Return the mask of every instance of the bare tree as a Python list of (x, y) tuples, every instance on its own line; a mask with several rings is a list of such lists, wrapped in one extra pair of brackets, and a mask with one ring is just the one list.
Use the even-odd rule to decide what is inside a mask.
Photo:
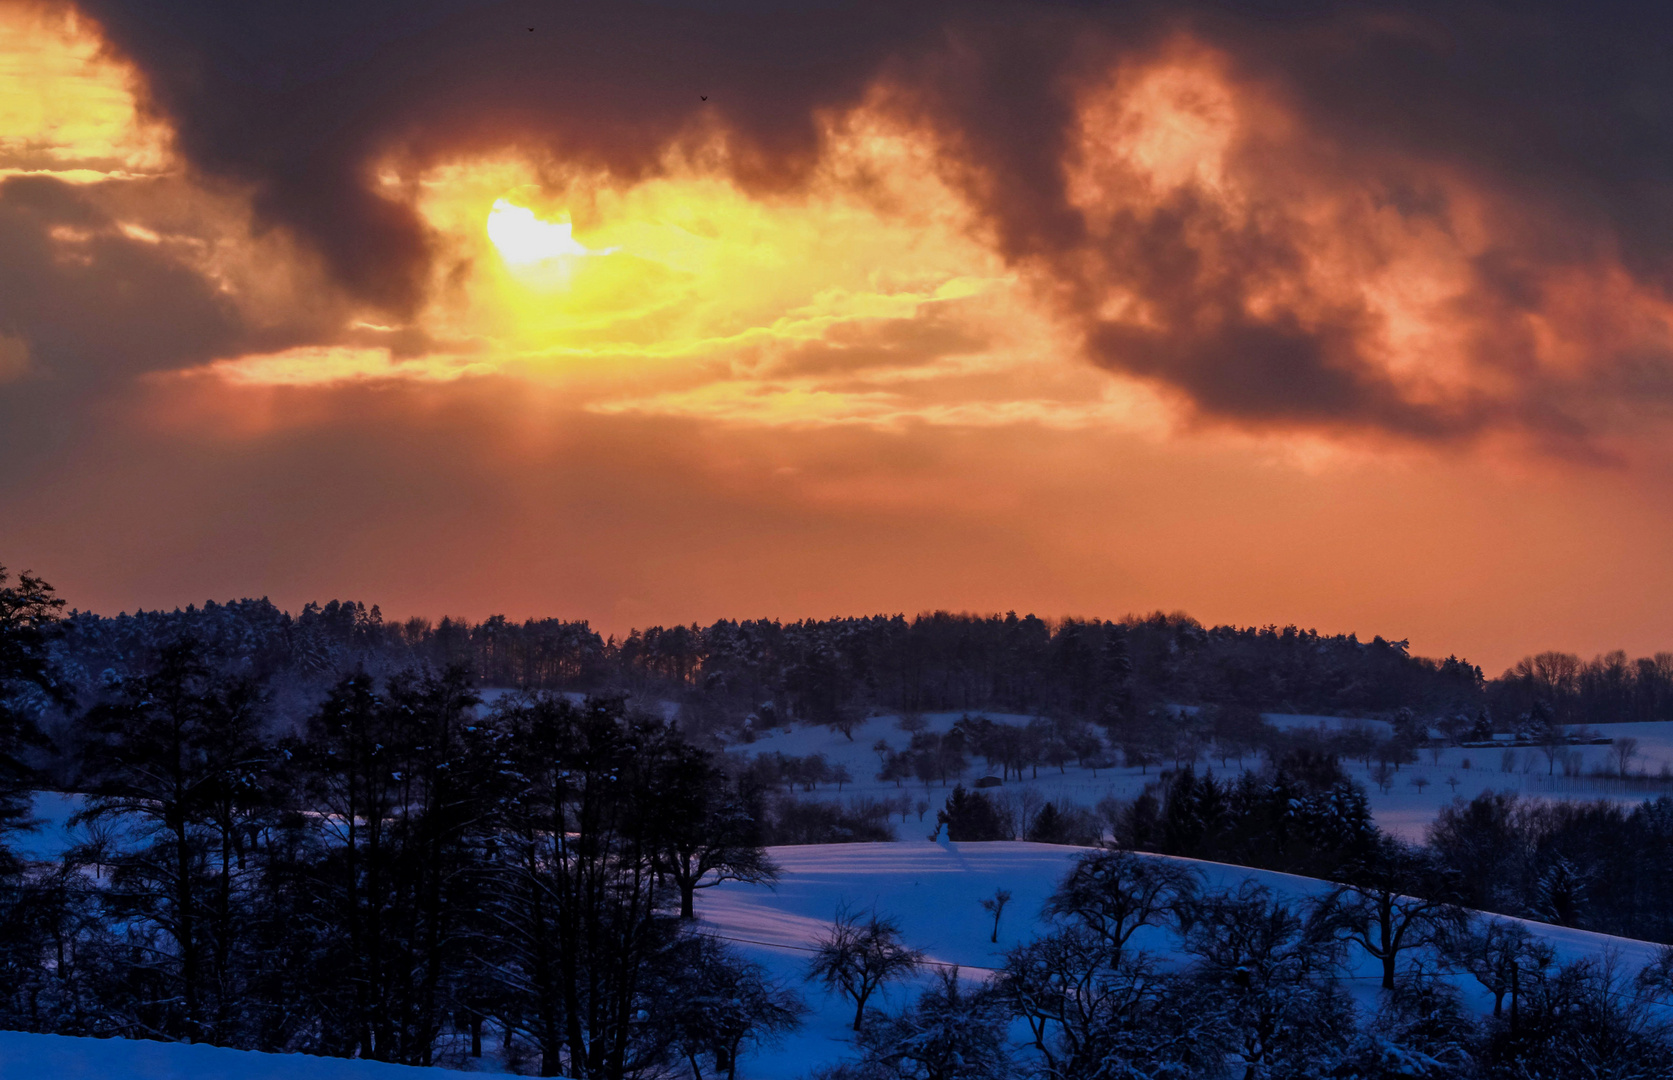
[(1391, 839), (1385, 841), (1369, 859), (1349, 869), (1342, 882), (1318, 904), (1317, 921), (1342, 940), (1352, 942), (1382, 963), (1382, 988), (1394, 990), (1398, 956), (1408, 949), (1441, 943), (1466, 919), (1461, 909), (1450, 901), (1456, 887), (1428, 854)]
[(682, 959), (693, 980), (678, 997), (668, 1021), (675, 1031), (675, 1044), (697, 1080), (702, 1080), (699, 1063), (704, 1058), (712, 1060), (716, 1073), (732, 1080), (736, 1077), (738, 1057), (744, 1044), (775, 1044), (782, 1035), (799, 1027), (807, 1008), (795, 994), (772, 979), (761, 965), (742, 959), (713, 937), (698, 935), (685, 941)]
[(1246, 879), (1235, 892), (1208, 896), (1192, 902), (1183, 950), (1197, 959), (1192, 972), (1204, 986), (1237, 988), (1225, 1001), (1237, 1055), (1245, 1064), (1245, 1078), (1284, 1075), (1284, 1058), (1339, 1038), (1348, 1006), (1344, 994), (1329, 979), (1343, 947), (1329, 932), (1273, 896), (1269, 889)]
[(1045, 907), (1045, 915), (1074, 917), (1105, 941), (1113, 960), (1118, 960), (1129, 939), (1140, 927), (1168, 920), (1176, 914), (1180, 904), (1197, 893), (1198, 879), (1191, 869), (1163, 858), (1117, 849), (1094, 852), (1080, 857)]
[(1639, 744), (1638, 738), (1627, 736), (1614, 739), (1610, 751), (1616, 762), (1619, 775), (1624, 778), (1627, 774), (1630, 762), (1637, 755)]
[(656, 784), (664, 800), (657, 870), (673, 879), (679, 893), (682, 919), (694, 920), (694, 892), (729, 881), (772, 885), (778, 869), (759, 844), (759, 826), (735, 786), (705, 751), (678, 743), (657, 764)]
[(1560, 725), (1553, 722), (1543, 725), (1538, 734), (1538, 746), (1548, 759), (1548, 775), (1554, 775), (1555, 763), (1566, 754), (1566, 737)]
[(1494, 999), (1494, 1017), (1502, 1016), (1505, 997), (1510, 996), (1512, 1019), (1517, 1017), (1521, 995), (1531, 989), (1555, 961), (1555, 950), (1542, 940), (1534, 937), (1521, 924), (1499, 919), (1491, 919), (1477, 932), (1463, 936), (1460, 942), (1448, 951), (1457, 953), (1464, 966)]
[(998, 939), (997, 935), (1003, 910), (1012, 898), (1010, 891), (1003, 889), (997, 889), (991, 898), (985, 898), (980, 901), (982, 908), (994, 916), (992, 934), (990, 939), (991, 943), (997, 943)]
[(916, 1004), (867, 1027), (854, 1041), (862, 1056), (857, 1065), (817, 1074), (839, 1080), (1005, 1080), (1018, 1074), (1017, 1063), (1011, 1059), (1008, 1046), (1009, 1004), (990, 987), (979, 985), (972, 992), (962, 988), (956, 968), (941, 973), (935, 984), (919, 998)]
[(880, 916), (874, 912), (862, 922), (858, 915), (845, 911), (839, 911), (825, 939), (821, 942), (809, 968), (807, 979), (839, 992), (855, 1004), (854, 1031), (861, 1031), (866, 1003), (883, 983), (910, 976), (921, 967), (925, 954), (902, 944), (898, 924), (894, 919)]

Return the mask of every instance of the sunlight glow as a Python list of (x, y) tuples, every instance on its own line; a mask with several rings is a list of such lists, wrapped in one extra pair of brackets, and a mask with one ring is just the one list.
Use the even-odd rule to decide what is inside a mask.
[(495, 201), (487, 219), (486, 228), (488, 236), (507, 263), (514, 265), (526, 265), (569, 256), (609, 255), (617, 248), (591, 249), (574, 239), (570, 220), (543, 221), (531, 210), (501, 198)]

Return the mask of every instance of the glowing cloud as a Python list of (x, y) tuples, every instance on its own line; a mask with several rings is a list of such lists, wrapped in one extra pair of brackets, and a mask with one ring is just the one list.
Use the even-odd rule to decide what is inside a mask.
[(0, 178), (10, 175), (46, 175), (71, 183), (92, 183), (114, 177), (153, 175), (171, 166), (167, 133), (157, 124), (144, 121), (136, 111), (132, 70), (110, 56), (92, 27), (71, 9), (53, 9), (31, 5), (0, 4)]

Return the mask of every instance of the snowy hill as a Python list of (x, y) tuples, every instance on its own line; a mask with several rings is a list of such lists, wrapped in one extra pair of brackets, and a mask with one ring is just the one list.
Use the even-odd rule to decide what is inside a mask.
[[(983, 978), (1001, 962), (1005, 951), (1040, 934), (1040, 907), (1082, 848), (1016, 842), (934, 843), (921, 840), (893, 843), (802, 846), (770, 849), (783, 871), (776, 889), (729, 883), (699, 893), (698, 912), (704, 926), (790, 983), (801, 984), (809, 953), (840, 908), (876, 912), (898, 918), (905, 943), (924, 950), (932, 962), (958, 966), (965, 977)], [(802, 1029), (780, 1045), (743, 1059), (740, 1075), (751, 1078), (790, 1078), (845, 1055), (854, 1008), (806, 985), (803, 990), (811, 1011)], [(1613, 952), (1630, 971), (1654, 960), (1659, 945), (1530, 922), (1523, 924), (1554, 947), (1561, 962)], [(1208, 890), (1227, 890), (1250, 878), (1260, 882), (1281, 897), (1303, 899), (1327, 890), (1324, 881), (1183, 858), (1175, 861), (1198, 869)], [(1380, 978), (1375, 960), (1350, 952), (1350, 967), (1342, 975), (1354, 997), (1369, 1006), (1377, 997)], [(1000, 923), (998, 944), (991, 943), (992, 918), (978, 903), (1002, 887), (1014, 895)], [(1483, 1013), (1491, 1011), (1491, 1000), (1468, 975), (1457, 980), (1467, 1002)], [(1147, 928), (1134, 939), (1138, 947), (1165, 953), (1172, 941), (1164, 931)], [(898, 1008), (930, 980), (928, 974), (917, 985), (885, 989), (885, 1008)]]
[(133, 1040), (76, 1038), (0, 1031), (0, 1076), (7, 1080), (436, 1080), (449, 1074), (436, 1070), (372, 1062), (288, 1054), (266, 1054), (208, 1046)]

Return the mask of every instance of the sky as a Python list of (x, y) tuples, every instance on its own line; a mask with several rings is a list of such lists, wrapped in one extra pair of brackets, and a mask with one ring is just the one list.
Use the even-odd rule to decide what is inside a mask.
[(0, 564), (45, 575), (75, 607), (110, 612), (266, 595), (285, 608), (336, 597), (378, 603), (386, 614), (584, 618), (606, 633), (657, 623), (953, 609), (1093, 617), (1182, 609), (1206, 623), (1279, 624), (1409, 639), (1415, 653), (1465, 656), (1494, 673), (1528, 652), (1673, 649), (1673, 64), (1673, 24), (1652, 5), (1596, 3), (886, 3), (646, 0), (579, 3), (71, 3), (0, 1)]

